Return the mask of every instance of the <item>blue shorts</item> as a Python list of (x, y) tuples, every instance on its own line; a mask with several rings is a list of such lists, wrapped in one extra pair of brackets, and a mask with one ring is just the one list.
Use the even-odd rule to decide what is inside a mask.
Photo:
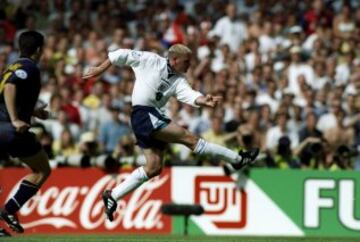
[(23, 133), (16, 132), (16, 131), (12, 124), (8, 122), (0, 122), (0, 152), (3, 156), (3, 154), (7, 154), (13, 157), (20, 157), (18, 158), (26, 157), (30, 157), (38, 153), (42, 148), (41, 144), (38, 141), (34, 133), (27, 131)]
[(171, 121), (171, 120), (167, 118), (158, 112), (156, 108), (152, 107), (136, 105), (133, 108), (131, 116), (131, 122), (132, 128), (137, 140), (137, 145), (144, 149), (149, 148), (153, 148), (164, 149), (167, 143), (155, 139), (155, 138), (151, 137), (153, 132), (161, 129), (167, 126)]

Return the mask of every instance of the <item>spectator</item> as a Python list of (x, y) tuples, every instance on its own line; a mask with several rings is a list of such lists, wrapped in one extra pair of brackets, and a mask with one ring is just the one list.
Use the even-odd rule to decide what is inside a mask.
[(334, 128), (338, 125), (337, 121), (338, 122), (337, 116), (342, 112), (342, 108), (341, 103), (339, 100), (332, 100), (331, 103), (330, 112), (326, 113), (327, 114), (322, 115), (318, 121), (316, 126), (319, 131), (324, 132), (328, 130), (329, 129)]
[(351, 15), (352, 11), (350, 5), (344, 4), (341, 10), (341, 13), (334, 18), (333, 25), (333, 29), (335, 36), (345, 39), (346, 39), (350, 38), (355, 30), (355, 23), (352, 18)]
[(260, 53), (265, 54), (270, 54), (275, 52), (277, 47), (276, 41), (274, 37), (273, 36), (273, 26), (271, 22), (270, 21), (266, 21), (264, 24), (261, 32), (262, 32), (259, 37), (259, 47)]
[(353, 127), (348, 127), (344, 126), (344, 122), (345, 112), (344, 110), (340, 110), (336, 116), (336, 126), (334, 127), (329, 128), (324, 131), (324, 137), (327, 141), (328, 142), (331, 149), (335, 150), (342, 145), (346, 145), (348, 147), (352, 147), (353, 144), (354, 146), (354, 140), (355, 136)]
[(109, 121), (102, 124), (100, 128), (99, 135), (99, 142), (101, 145), (103, 151), (109, 154), (111, 154), (114, 150), (118, 142), (123, 136), (127, 135), (130, 131), (129, 127), (125, 124), (119, 119), (120, 109), (119, 107), (113, 106), (109, 109), (111, 110), (112, 120)]
[(247, 30), (245, 25), (237, 19), (237, 8), (235, 4), (229, 3), (226, 7), (226, 15), (218, 20), (215, 25), (213, 30), (209, 33), (220, 38), (220, 44), (227, 44), (232, 52), (236, 52), (241, 44), (247, 37)]
[(122, 165), (123, 164), (138, 165), (139, 161), (141, 163), (143, 158), (144, 162), (145, 161), (145, 157), (141, 157), (139, 151), (136, 147), (134, 138), (130, 135), (126, 135), (119, 139), (119, 140), (117, 145), (112, 155), (115, 159), (120, 161)]
[(61, 134), (60, 139), (57, 140), (53, 142), (52, 149), (54, 153), (55, 156), (62, 156), (66, 157), (77, 154), (79, 152), (76, 146), (70, 130), (66, 129), (64, 129)]
[(323, 26), (330, 27), (332, 18), (333, 17), (331, 13), (325, 5), (324, 7), (324, 1), (320, 0), (316, 0), (314, 1), (313, 1), (311, 6), (312, 8), (307, 11), (304, 15), (306, 34), (309, 35), (313, 33), (315, 31), (316, 27), (321, 25)]
[(320, 131), (316, 128), (317, 118), (315, 113), (313, 112), (308, 112), (306, 115), (306, 119), (304, 127), (301, 128), (299, 132), (299, 142), (301, 142), (305, 140), (306, 138), (311, 137), (322, 138), (322, 132)]
[(103, 94), (100, 107), (94, 111), (94, 119), (93, 119), (96, 123), (91, 126), (93, 127), (101, 127), (106, 123), (111, 122), (112, 118), (112, 110), (114, 103), (113, 105), (112, 100), (110, 94), (104, 93), (106, 94)]
[(266, 135), (266, 149), (270, 150), (271, 151), (275, 150), (280, 138), (286, 136), (290, 139), (291, 143), (291, 148), (295, 148), (298, 144), (298, 134), (293, 130), (289, 130), (287, 124), (288, 124), (289, 116), (286, 112), (280, 112), (276, 114), (277, 125), (269, 129)]
[(312, 86), (312, 84), (314, 80), (314, 73), (313, 69), (310, 65), (303, 62), (301, 55), (301, 47), (299, 46), (294, 46), (290, 48), (291, 60), (288, 70), (289, 87), (291, 91), (297, 95), (300, 95), (300, 93), (299, 76), (303, 76), (304, 79), (305, 77), (305, 83), (308, 85)]
[(45, 126), (47, 127), (55, 141), (60, 140), (61, 136), (61, 132), (62, 133), (64, 129), (69, 129), (71, 133), (72, 136), (75, 140), (79, 138), (80, 134), (80, 131), (79, 126), (73, 123), (69, 122), (68, 114), (64, 111), (60, 110), (59, 112), (56, 120), (46, 120), (45, 122)]
[(101, 82), (96, 82), (91, 89), (91, 91), (90, 95), (86, 96), (84, 100), (83, 101), (84, 106), (88, 107), (90, 109), (94, 110), (99, 108), (101, 104), (101, 96), (104, 90), (103, 85)]
[(297, 158), (297, 157), (292, 154), (291, 143), (290, 139), (286, 136), (284, 136), (279, 139), (277, 147), (277, 151), (274, 157), (268, 156), (267, 158), (267, 162), (270, 163), (270, 166), (274, 166), (281, 169), (296, 168), (300, 168), (300, 164), (298, 159)]
[(211, 118), (211, 129), (208, 131), (202, 134), (202, 137), (210, 142), (221, 145), (225, 146), (226, 144), (227, 138), (224, 134), (223, 129), (223, 117), (215, 116)]
[(60, 90), (61, 92), (63, 103), (61, 108), (67, 115), (69, 122), (78, 125), (80, 128), (82, 124), (81, 121), (80, 112), (78, 108), (77, 107), (73, 105), (72, 101), (73, 97), (71, 94), (70, 90), (68, 88), (64, 88)]

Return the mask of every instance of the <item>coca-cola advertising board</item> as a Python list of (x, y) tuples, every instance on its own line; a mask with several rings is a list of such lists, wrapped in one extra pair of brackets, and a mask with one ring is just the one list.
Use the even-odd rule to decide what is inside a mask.
[[(181, 204), (201, 204), (205, 210), (202, 216), (190, 216), (189, 233), (213, 235), (277, 236), (347, 236), (359, 238), (360, 230), (360, 216), (358, 202), (360, 198), (360, 180), (358, 172), (344, 171), (338, 172), (283, 170), (252, 169), (249, 177), (239, 173), (226, 178), (220, 167), (174, 167), (165, 170), (161, 176), (146, 183), (119, 201), (115, 222), (110, 222), (105, 218), (101, 196), (102, 191), (112, 187), (125, 179), (132, 170), (121, 170), (119, 174), (109, 175), (96, 168), (85, 169), (75, 168), (61, 168), (53, 170), (52, 174), (36, 196), (29, 201), (20, 211), (20, 219), (25, 228), (25, 233), (134, 233), (179, 234), (183, 232), (184, 221), (182, 217), (171, 217), (163, 215), (160, 210), (161, 204), (170, 202)], [(0, 206), (15, 192), (20, 181), (29, 173), (29, 169), (0, 168), (0, 186), (2, 190), (0, 197)], [(4, 226), (0, 220), (0, 227)]]
[[(77, 168), (62, 168), (53, 170), (50, 177), (36, 195), (23, 206), (18, 215), (27, 233), (123, 233), (171, 233), (171, 218), (162, 214), (160, 209), (162, 204), (170, 201), (170, 194), (171, 178), (169, 170), (165, 169), (161, 176), (150, 181), (144, 184), (132, 193), (119, 200), (117, 212), (113, 222), (109, 222), (104, 215), (104, 211), (101, 195), (104, 190), (113, 187), (125, 179), (131, 172), (131, 170), (122, 170), (119, 174), (111, 175), (107, 174), (96, 168), (83, 169)], [(0, 185), (1, 189), (0, 200), (1, 206), (16, 191), (20, 181), (29, 173), (29, 169), (13, 168), (8, 169), (0, 169)]]

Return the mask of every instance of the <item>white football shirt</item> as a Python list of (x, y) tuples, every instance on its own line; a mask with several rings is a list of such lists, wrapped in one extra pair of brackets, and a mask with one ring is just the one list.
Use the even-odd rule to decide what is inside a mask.
[(142, 51), (138, 51), (127, 49), (120, 49), (108, 53), (108, 57), (112, 64), (119, 66), (127, 65), (133, 68), (136, 79), (132, 94), (132, 106), (138, 105), (154, 107), (161, 111), (164, 115), (164, 107), (171, 96), (175, 96), (181, 102), (197, 107), (195, 100), (202, 95), (200, 92), (193, 90), (187, 81), (184, 75), (172, 72), (168, 65), (167, 59), (154, 53)]

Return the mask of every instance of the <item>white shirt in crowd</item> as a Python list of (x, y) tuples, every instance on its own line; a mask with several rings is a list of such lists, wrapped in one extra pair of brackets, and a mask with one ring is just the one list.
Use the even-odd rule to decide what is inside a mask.
[(251, 71), (255, 68), (256, 54), (257, 53), (251, 52), (250, 52), (246, 54), (245, 57), (244, 56), (246, 66), (247, 72), (253, 72)]
[(246, 54), (244, 58), (245, 62), (245, 64), (247, 72), (251, 74), (252, 70), (253, 71), (257, 64), (257, 58), (260, 58), (261, 63), (265, 63), (269, 60), (269, 56), (264, 54), (258, 53), (258, 54), (254, 52), (250, 52)]
[(315, 33), (317, 32), (313, 33), (307, 37), (305, 41), (303, 42), (302, 47), (304, 50), (309, 51), (309, 52), (313, 50), (313, 46), (315, 42), (319, 37), (317, 33)]
[(267, 131), (266, 138), (266, 148), (270, 150), (273, 150), (277, 148), (279, 141), (280, 138), (284, 136), (286, 136), (290, 139), (291, 143), (291, 148), (293, 149), (297, 147), (299, 143), (299, 139), (298, 134), (296, 131), (290, 131), (290, 129), (289, 128), (287, 132), (282, 132), (279, 126), (274, 126)]
[(262, 34), (259, 38), (259, 45), (260, 43), (259, 49), (262, 54), (267, 54), (272, 51), (275, 51), (277, 46), (276, 41), (274, 38), (268, 35), (264, 34)]
[(306, 64), (299, 64), (291, 63), (288, 69), (288, 74), (289, 84), (288, 86), (293, 93), (297, 95), (300, 94), (300, 87), (298, 82), (298, 78), (300, 75), (304, 75), (306, 82), (309, 86), (313, 86), (314, 78), (314, 71), (312, 67), (310, 65)]
[[(112, 64), (120, 66), (125, 65), (131, 66), (135, 74), (136, 79), (132, 94), (132, 106), (138, 105), (154, 107), (164, 114), (165, 110), (164, 107), (172, 95), (174, 96), (180, 101), (196, 107), (195, 100), (202, 95), (200, 92), (193, 90), (187, 81), (185, 76), (176, 72), (168, 78), (169, 71), (167, 59), (154, 53), (148, 52), (125, 49), (119, 49), (109, 53), (108, 56)], [(160, 92), (161, 99), (155, 97), (159, 96)]]
[(336, 117), (333, 113), (329, 112), (331, 113), (327, 113), (321, 116), (318, 121), (316, 127), (318, 130), (324, 133), (325, 131), (329, 129), (334, 128), (337, 126), (337, 121)]
[(276, 113), (276, 110), (277, 112), (279, 106), (279, 102), (276, 98), (269, 95), (269, 94), (265, 92), (258, 95), (257, 95), (256, 99), (256, 103), (259, 105), (269, 105), (270, 108), (272, 113)]
[(66, 127), (61, 123), (57, 120), (49, 119), (47, 120), (37, 120), (37, 121), (45, 126), (45, 129), (49, 131), (54, 140), (59, 140), (61, 139), (61, 135), (65, 128), (70, 130), (70, 132), (72, 136), (77, 141), (80, 135), (80, 130), (79, 126), (73, 123), (69, 123)]
[(335, 78), (336, 85), (346, 85), (349, 81), (351, 73), (350, 67), (347, 63), (343, 63), (338, 65), (337, 64), (335, 71), (336, 71)]
[(216, 36), (220, 37), (220, 43), (223, 44), (227, 44), (232, 52), (236, 52), (239, 48), (240, 45), (243, 41), (244, 40), (248, 38), (248, 35), (246, 27), (243, 23), (237, 20), (233, 21), (227, 16), (224, 16), (217, 21), (214, 28), (210, 33), (210, 35)]
[[(228, 67), (226, 63), (226, 61), (220, 49), (218, 49), (218, 48), (214, 50), (214, 58), (211, 59), (211, 62), (210, 67), (212, 71), (216, 73)], [(206, 45), (202, 46), (200, 46), (197, 51), (197, 56), (199, 60), (201, 60), (205, 58), (208, 58), (211, 53), (209, 47)]]
[(329, 77), (324, 75), (325, 76), (319, 76), (315, 75), (313, 84), (312, 85), (312, 89), (316, 90), (320, 90), (325, 87), (326, 84), (330, 83), (330, 79)]

